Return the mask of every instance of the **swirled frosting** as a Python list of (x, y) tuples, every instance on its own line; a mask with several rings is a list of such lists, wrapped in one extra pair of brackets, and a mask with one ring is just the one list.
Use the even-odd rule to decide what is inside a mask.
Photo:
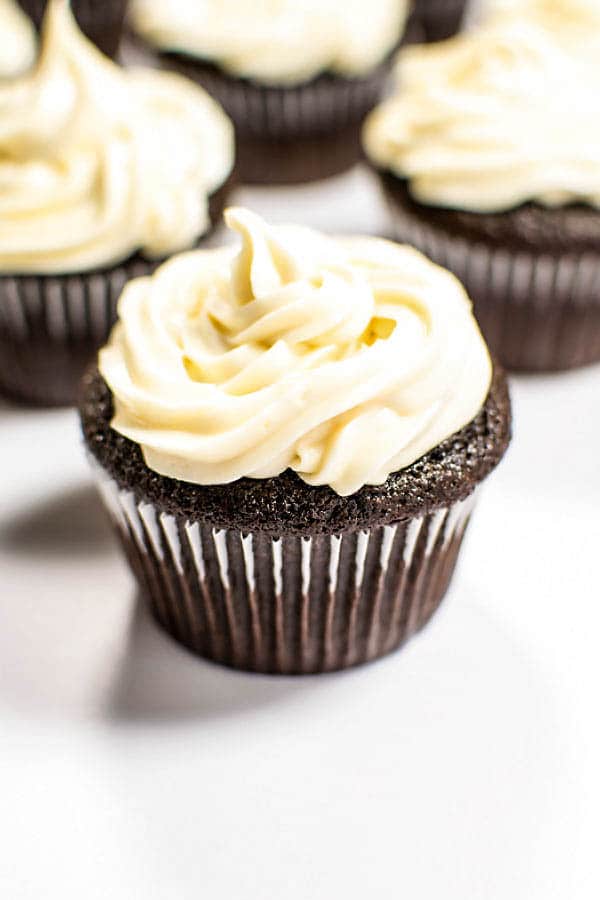
[(209, 227), (208, 198), (226, 179), (233, 164), (233, 130), (221, 109), (201, 89), (179, 76), (142, 69), (124, 70), (107, 59), (81, 34), (65, 0), (55, 0), (50, 6), (45, 23), (39, 62), (30, 74), (0, 87), (0, 272), (53, 274), (85, 270), (112, 265), (139, 250), (151, 257), (161, 257), (192, 246)]
[(273, 84), (291, 84), (306, 81), (326, 70), (350, 77), (363, 75), (379, 64), (398, 42), (403, 32), (408, 10), (408, 0), (371, 0), (367, 12), (363, 0), (344, 0), (342, 12), (339, 0), (195, 0), (133, 0), (132, 19), (135, 28), (147, 41), (163, 50), (187, 53), (213, 62), (235, 75)]
[(407, 180), (413, 197), (426, 204), (478, 212), (500, 212), (533, 200), (551, 207), (580, 201), (600, 207), (600, 121), (594, 112), (600, 88), (600, 4), (582, 0), (525, 0), (512, 14), (507, 9), (492, 16), (479, 28), (437, 45), (410, 48), (399, 55), (397, 94), (374, 111), (365, 125), (364, 139), (367, 152), (374, 164)]
[(113, 429), (140, 445), (147, 465), (160, 474), (203, 485), (229, 483), (242, 477), (267, 478), (293, 468), (309, 485), (329, 485), (340, 495), (350, 495), (366, 484), (380, 484), (470, 422), (484, 404), (491, 382), (491, 361), (471, 311), (471, 305), (458, 280), (411, 248), (374, 238), (332, 238), (295, 226), (270, 227), (249, 210), (229, 209), (226, 223), (242, 236), (242, 250), (231, 247), (183, 254), (162, 266), (153, 277), (131, 281), (120, 300), (119, 319), (108, 345), (100, 353), (100, 369), (115, 398)]
[(14, 0), (0, 0), (0, 78), (16, 76), (30, 67), (34, 61), (36, 49), (35, 34), (33, 25)]

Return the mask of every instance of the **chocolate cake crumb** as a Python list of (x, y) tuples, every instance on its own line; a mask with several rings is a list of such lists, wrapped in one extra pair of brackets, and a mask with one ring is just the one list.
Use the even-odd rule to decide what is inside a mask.
[(495, 367), (491, 388), (483, 409), (472, 422), (408, 467), (392, 475), (380, 486), (366, 486), (349, 497), (341, 497), (327, 486), (309, 487), (294, 471), (288, 470), (277, 477), (261, 480), (244, 478), (227, 485), (200, 486), (159, 475), (146, 466), (139, 446), (119, 434), (110, 427), (113, 414), (113, 395), (95, 366), (88, 371), (83, 381), (80, 412), (85, 442), (93, 456), (122, 489), (132, 491), (138, 501), (147, 500), (163, 512), (180, 515), (219, 529), (237, 529), (244, 532), (259, 531), (274, 536), (284, 533), (301, 535), (338, 534), (406, 520), (465, 499), (496, 466), (506, 451), (511, 435), (511, 415), (507, 381), (502, 369)]

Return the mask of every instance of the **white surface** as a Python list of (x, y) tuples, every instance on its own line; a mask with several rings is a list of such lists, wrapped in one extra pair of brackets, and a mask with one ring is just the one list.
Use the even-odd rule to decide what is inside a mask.
[[(450, 596), (428, 630), (397, 656), (348, 674), (300, 680), (272, 679), (233, 673), (195, 660), (160, 633), (136, 605), (134, 588), (99, 508), (79, 443), (75, 414), (0, 408), (0, 789), (0, 896), (9, 900), (337, 900), (397, 896), (421, 900), (597, 900), (600, 892), (597, 852), (600, 782), (598, 553), (600, 493), (600, 367), (572, 374), (513, 381), (517, 436), (508, 457), (484, 490)], [(286, 191), (245, 191), (236, 198), (277, 219), (305, 221), (333, 230), (375, 230), (385, 226), (384, 212), (369, 178), (359, 171), (326, 185)]]

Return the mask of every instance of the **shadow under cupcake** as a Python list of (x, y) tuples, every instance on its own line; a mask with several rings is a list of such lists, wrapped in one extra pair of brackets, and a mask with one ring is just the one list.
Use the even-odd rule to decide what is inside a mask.
[(354, 166), (361, 157), (360, 128), (365, 116), (381, 98), (391, 69), (394, 53), (402, 38), (408, 9), (408, 0), (375, 0), (367, 17), (362, 4), (346, 3), (342, 14), (337, 0), (326, 0), (318, 7), (309, 8), (302, 2), (284, 4), (276, 13), (271, 4), (240, 2), (221, 3), (215, 0), (200, 7), (183, 0), (164, 4), (156, 0), (133, 0), (130, 21), (140, 39), (160, 53), (163, 64), (193, 79), (215, 97), (233, 120), (236, 130), (239, 179), (247, 183), (284, 184), (312, 181), (338, 174)]
[(11, 399), (39, 405), (64, 405), (74, 403), (82, 373), (106, 339), (115, 320), (117, 300), (129, 278), (152, 273), (161, 257), (196, 245), (220, 218), (226, 200), (234, 158), (233, 126), (209, 95), (175, 75), (147, 70), (123, 70), (104, 57), (81, 35), (64, 0), (56, 0), (50, 6), (44, 29), (40, 59), (32, 73), (1, 88), (5, 123), (0, 140), (0, 173), (7, 175), (0, 232), (0, 392)]
[(186, 254), (163, 266), (151, 279), (131, 282), (119, 303), (119, 322), (96, 367), (85, 378), (80, 410), (86, 447), (106, 505), (133, 572), (158, 622), (178, 641), (196, 653), (235, 668), (268, 673), (301, 674), (338, 670), (366, 662), (392, 652), (429, 621), (446, 593), (480, 485), (501, 460), (510, 439), (510, 408), (505, 377), (492, 362), (471, 314), (469, 301), (457, 281), (413, 250), (375, 239), (331, 239), (298, 227), (271, 228), (246, 210), (229, 210), (227, 223), (242, 235), (242, 246)]
[(374, 111), (364, 127), (366, 153), (379, 174), (390, 206), (394, 236), (415, 246), (458, 275), (473, 300), (475, 313), (493, 352), (507, 368), (524, 371), (563, 370), (600, 361), (600, 166), (590, 112), (600, 81), (600, 12), (592, 10), (554, 9), (532, 4), (530, 11), (499, 14), (473, 32), (434, 46), (409, 48), (400, 55), (397, 94)]

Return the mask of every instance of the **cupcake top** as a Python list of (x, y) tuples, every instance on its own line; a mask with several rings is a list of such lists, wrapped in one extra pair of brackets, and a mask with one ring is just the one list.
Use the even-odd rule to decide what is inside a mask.
[(192, 246), (209, 227), (208, 198), (227, 178), (233, 164), (233, 128), (221, 109), (204, 91), (179, 76), (143, 69), (124, 70), (106, 58), (81, 34), (65, 0), (54, 0), (47, 10), (39, 61), (30, 74), (0, 87), (0, 272), (49, 274), (75, 272), (114, 265), (139, 250), (151, 257), (161, 257)]
[(32, 66), (35, 57), (36, 48), (35, 33), (33, 25), (14, 0), (0, 0), (0, 78), (14, 77)]
[(257, 479), (273, 477), (291, 468), (309, 485), (328, 485), (340, 495), (350, 495), (365, 485), (379, 485), (468, 424), (482, 408), (491, 385), (492, 361), (471, 312), (471, 304), (457, 279), (412, 249), (375, 238), (332, 238), (295, 226), (271, 227), (250, 211), (231, 208), (226, 214), (227, 224), (242, 237), (242, 246), (198, 251), (173, 258), (151, 277), (130, 281), (119, 303), (119, 321), (99, 359), (100, 370), (114, 397), (113, 429), (141, 446), (146, 465), (159, 474), (200, 485), (227, 484), (244, 477)]
[(397, 44), (403, 32), (408, 10), (408, 0), (371, 0), (366, 11), (364, 0), (344, 0), (342, 9), (338, 0), (178, 0), (133, 0), (132, 19), (135, 28), (147, 41), (164, 51), (181, 52), (213, 62), (233, 75), (275, 85), (288, 85), (307, 81), (327, 70), (348, 77), (361, 76), (376, 67)]
[(397, 94), (370, 114), (364, 133), (365, 148), (373, 163), (407, 181), (415, 200), (430, 205), (476, 212), (502, 212), (532, 200), (550, 208), (580, 202), (600, 207), (600, 120), (596, 114), (600, 87), (600, 3), (581, 0), (531, 0), (512, 12), (507, 10), (491, 17), (480, 28), (440, 44), (406, 49), (399, 57)]

